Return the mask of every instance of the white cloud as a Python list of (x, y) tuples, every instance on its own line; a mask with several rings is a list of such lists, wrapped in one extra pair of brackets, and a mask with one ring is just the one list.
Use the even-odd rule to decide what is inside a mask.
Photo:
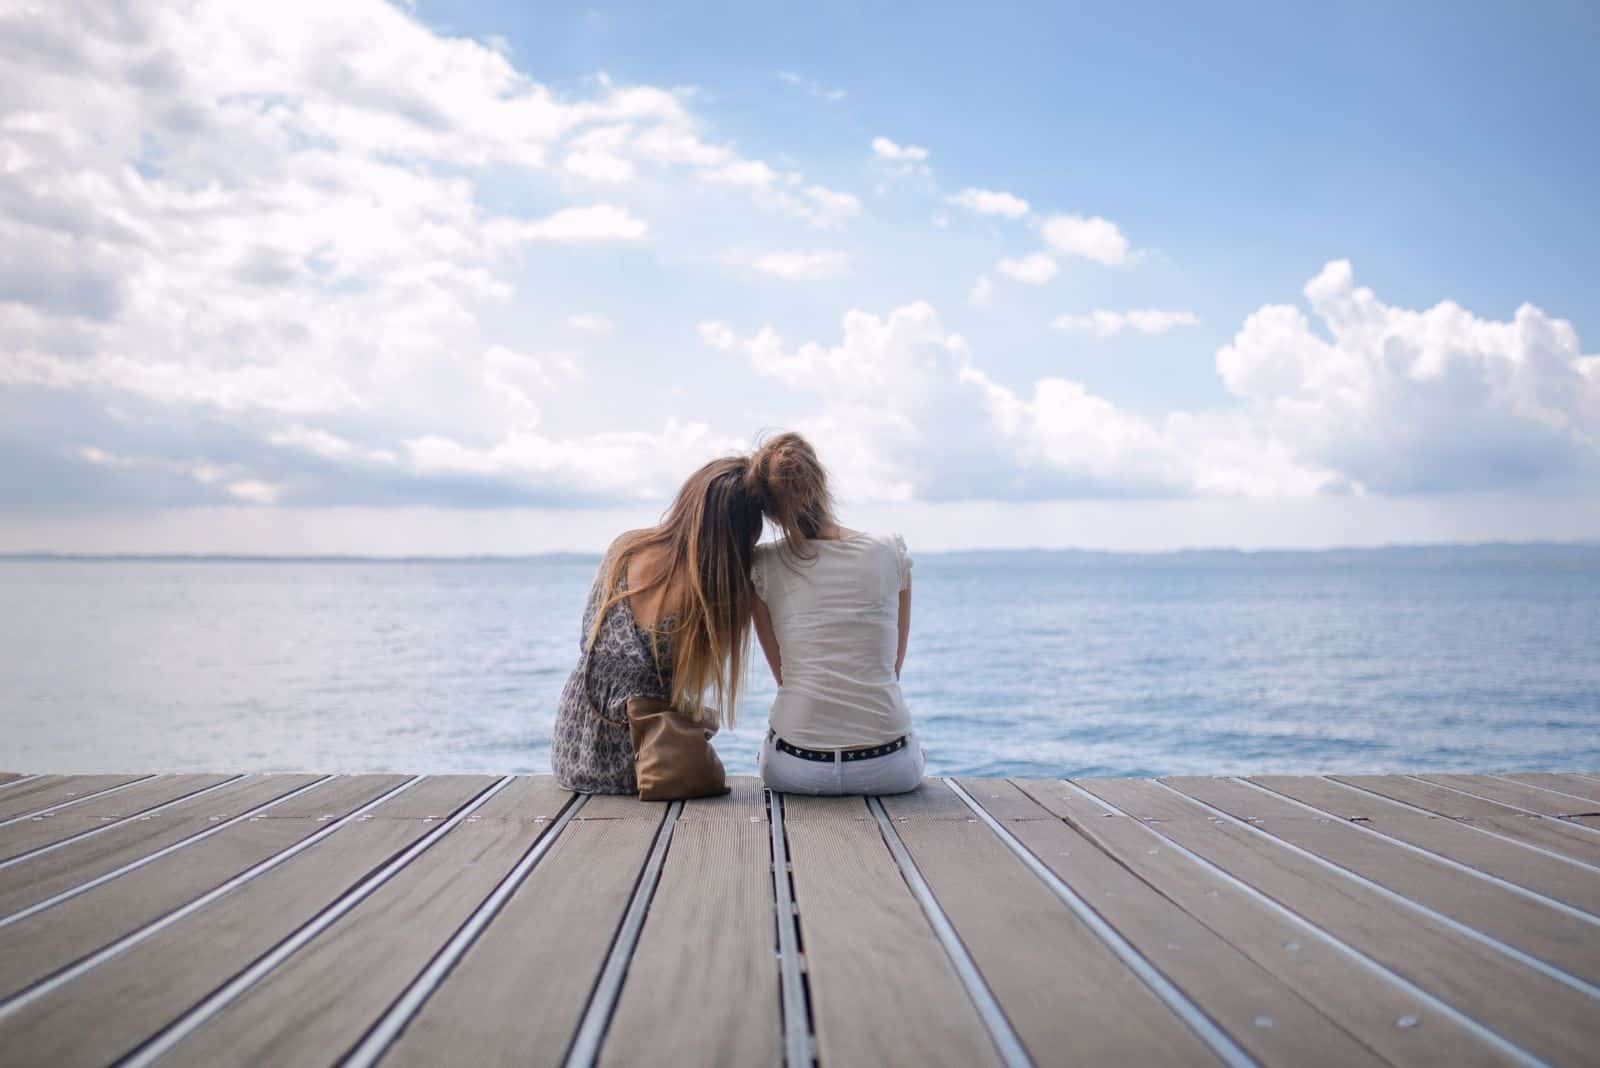
[(1102, 338), (1115, 336), (1124, 332), (1133, 332), (1148, 335), (1162, 335), (1179, 327), (1199, 324), (1198, 317), (1191, 312), (1150, 309), (1135, 309), (1121, 312), (1103, 309), (1097, 309), (1086, 315), (1063, 314), (1052, 322), (1053, 328), (1074, 333), (1086, 333)]
[(1217, 369), (1228, 390), (1246, 402), (1253, 421), (1295, 453), (1340, 470), (1353, 483), (1390, 493), (1528, 487), (1551, 480), (1592, 479), (1600, 466), (1600, 356), (1582, 354), (1574, 327), (1528, 303), (1518, 308), (1512, 321), (1486, 321), (1448, 300), (1422, 311), (1385, 306), (1369, 288), (1355, 286), (1350, 263), (1334, 260), (1306, 285), (1304, 292), (1323, 329), (1319, 332), (1297, 307), (1268, 304), (1249, 316), (1232, 342), (1217, 353)]
[(827, 251), (788, 251), (768, 253), (754, 258), (750, 263), (753, 268), (762, 273), (792, 281), (806, 281), (833, 278), (845, 273), (848, 266), (848, 256), (842, 253)]
[(1077, 257), (1108, 265), (1120, 265), (1128, 263), (1131, 257), (1130, 244), (1116, 224), (1097, 216), (1087, 218), (1075, 215), (1056, 215), (1045, 219), (1041, 226), (1041, 233), (1048, 247), (1060, 256)]
[(846, 99), (847, 93), (845, 89), (828, 87), (790, 71), (777, 71), (775, 76), (785, 83), (811, 96), (831, 102), (838, 102)]
[(928, 304), (906, 305), (883, 317), (857, 310), (845, 315), (841, 342), (788, 345), (771, 326), (742, 338), (724, 323), (703, 324), (702, 337), (715, 348), (744, 354), (756, 372), (814, 394), (819, 405), (803, 423), (825, 441), (853, 496), (871, 500), (1172, 496), (1303, 497), (1324, 494), (1521, 490), (1544, 484), (1569, 490), (1600, 485), (1600, 355), (1583, 355), (1571, 325), (1524, 304), (1511, 322), (1483, 321), (1448, 301), (1424, 311), (1391, 308), (1354, 284), (1348, 263), (1336, 260), (1308, 284), (1304, 292), (1329, 335), (1322, 338), (1298, 307), (1265, 306), (1248, 317), (1233, 342), (1216, 353), (1218, 375), (1240, 403), (1216, 411), (1173, 412), (1160, 420), (1131, 414), (1070, 379), (1042, 378), (1024, 392), (1001, 383), (980, 367), (963, 338), (945, 330)]
[(587, 333), (602, 334), (610, 333), (614, 328), (614, 324), (603, 316), (588, 314), (579, 314), (568, 317), (567, 323), (572, 329)]
[(928, 160), (930, 153), (926, 148), (914, 145), (901, 145), (885, 137), (880, 136), (874, 138), (871, 144), (874, 154), (882, 160), (900, 163), (922, 163)]
[(1027, 201), (1008, 192), (968, 188), (948, 198), (949, 202), (978, 214), (1016, 219), (1027, 215), (1030, 209)]
[(619, 156), (602, 151), (585, 150), (569, 153), (563, 162), (564, 169), (573, 174), (599, 183), (612, 184), (626, 183), (635, 177), (636, 170), (632, 162)]
[(1031, 285), (1041, 285), (1053, 279), (1060, 271), (1054, 258), (1049, 253), (1039, 252), (1015, 259), (1002, 259), (996, 263), (995, 268), (998, 272), (1017, 281)]
[(738, 340), (736, 334), (728, 324), (720, 321), (707, 321), (699, 324), (698, 330), (703, 342), (713, 348), (723, 351), (731, 351), (737, 346)]
[(514, 227), (516, 234), (526, 240), (568, 243), (581, 243), (603, 241), (634, 241), (645, 237), (647, 225), (624, 208), (613, 205), (594, 206), (564, 209), (544, 219)]
[[(188, 484), (186, 501), (337, 501), (345, 491), (381, 500), (454, 499), (451, 479), (422, 472), (412, 441), (452, 442), (477, 457), (518, 433), (518, 459), (489, 485), (476, 475), (467, 496), (506, 501), (604, 497), (580, 453), (587, 436), (566, 441), (534, 430), (542, 405), (572, 381), (571, 355), (498, 343), (485, 312), (513, 300), (516, 257), (534, 245), (645, 241), (651, 228), (629, 203), (554, 203), (532, 218), (500, 213), (478, 189), (488, 173), (509, 188), (531, 176), (625, 183), (647, 169), (664, 178), (757, 163), (705, 138), (683, 92), (601, 82), (592, 94), (558, 97), (514, 68), (504, 51), (434, 33), (399, 8), (374, 0), (253, 6), (201, 0), (181, 7), (134, 4), (116, 18), (87, 18), (76, 5), (36, 6), (20, 19), (32, 44), (0, 52), (7, 103), (0, 148), (0, 308), (0, 420), (45, 402), (72, 412), (73, 439), (50, 452), (55, 462), (96, 463), (75, 447), (128, 458), (129, 470)], [(754, 205), (834, 227), (860, 210), (859, 201), (787, 171), (768, 189), (746, 189)], [(550, 443), (551, 473), (527, 463), (529, 434)], [(665, 443), (665, 429), (637, 439)]]
[(969, 292), (968, 301), (972, 306), (980, 308), (988, 307), (992, 302), (994, 287), (992, 281), (986, 276), (979, 276)]
[(885, 137), (879, 136), (872, 139), (871, 146), (874, 155), (886, 168), (892, 176), (900, 178), (914, 177), (927, 179), (933, 173), (928, 163), (930, 151), (922, 146), (899, 144)]

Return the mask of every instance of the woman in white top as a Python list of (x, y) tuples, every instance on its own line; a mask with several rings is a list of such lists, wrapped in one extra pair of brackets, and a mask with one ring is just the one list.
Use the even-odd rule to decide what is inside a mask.
[(825, 473), (810, 444), (790, 432), (771, 439), (752, 458), (748, 476), (768, 518), (783, 532), (783, 540), (757, 547), (753, 568), (755, 631), (778, 685), (759, 765), (766, 786), (776, 791), (813, 794), (885, 794), (915, 790), (921, 779), (925, 756), (915, 737), (899, 682), (909, 634), (912, 562), (899, 535), (868, 534), (843, 528), (835, 521)]

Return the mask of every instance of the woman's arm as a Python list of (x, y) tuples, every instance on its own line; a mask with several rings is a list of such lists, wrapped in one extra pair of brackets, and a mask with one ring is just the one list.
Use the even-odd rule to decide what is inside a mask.
[(753, 620), (757, 636), (776, 683), (782, 686), (781, 653), (773, 628), (769, 611), (763, 600), (756, 596), (753, 600)]
[(911, 616), (911, 587), (908, 577), (906, 587), (899, 592), (898, 619), (898, 640), (895, 667), (896, 678), (899, 679), (907, 650)]

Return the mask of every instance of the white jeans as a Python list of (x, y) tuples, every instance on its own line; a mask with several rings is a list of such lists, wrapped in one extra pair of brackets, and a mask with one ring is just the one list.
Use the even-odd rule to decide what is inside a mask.
[(829, 762), (809, 760), (776, 750), (774, 735), (769, 731), (758, 760), (758, 770), (767, 788), (779, 792), (814, 795), (873, 795), (903, 793), (917, 788), (921, 780), (925, 762), (925, 754), (914, 733), (908, 734), (907, 745), (888, 755), (845, 762), (837, 756)]

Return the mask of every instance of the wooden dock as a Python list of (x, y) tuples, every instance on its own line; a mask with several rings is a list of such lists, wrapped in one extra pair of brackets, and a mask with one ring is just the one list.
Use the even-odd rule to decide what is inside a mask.
[(865, 800), (769, 795), (745, 778), (728, 798), (668, 804), (566, 794), (548, 777), (349, 775), (27, 775), (0, 773), (0, 1066), (148, 1065), (1000, 1065), (1600, 1065), (1600, 775), (1560, 774), (1194, 778), (1155, 780), (931, 780), (914, 794)]

